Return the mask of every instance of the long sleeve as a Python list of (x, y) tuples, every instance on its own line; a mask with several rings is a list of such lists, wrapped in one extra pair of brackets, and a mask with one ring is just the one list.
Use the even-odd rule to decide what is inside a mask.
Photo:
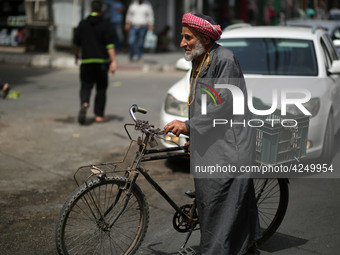
[(74, 32), (73, 43), (75, 46), (79, 48), (81, 45), (80, 30), (80, 26), (81, 22), (80, 22)]
[(149, 2), (148, 7), (148, 12), (147, 17), (148, 23), (147, 21), (148, 25), (154, 25), (154, 15), (152, 7), (152, 6)]
[(133, 4), (131, 4), (128, 8), (126, 16), (126, 23), (131, 23), (132, 19), (132, 15), (133, 15), (132, 11), (133, 7)]

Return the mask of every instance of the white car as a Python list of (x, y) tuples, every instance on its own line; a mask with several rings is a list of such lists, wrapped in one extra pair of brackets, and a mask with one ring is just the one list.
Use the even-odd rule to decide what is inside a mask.
[(319, 26), (326, 30), (332, 39), (339, 56), (340, 56), (340, 21), (338, 20), (320, 20), (314, 19), (310, 20), (302, 19), (290, 19), (286, 21), (285, 20), (285, 25), (289, 26), (308, 27), (315, 28)]
[[(233, 51), (241, 65), (246, 81), (248, 91), (252, 91), (253, 97), (258, 97), (267, 105), (272, 106), (272, 92), (275, 88), (277, 91), (298, 89), (310, 92), (311, 99), (303, 105), (312, 115), (309, 124), (307, 148), (307, 159), (322, 159), (328, 162), (332, 159), (335, 133), (339, 130), (340, 124), (340, 61), (330, 37), (324, 29), (303, 28), (282, 26), (255, 27), (243, 27), (224, 31), (218, 43), (223, 46)], [(186, 75), (169, 89), (161, 111), (161, 126), (175, 119), (186, 120), (188, 115), (187, 97), (188, 99), (190, 69)], [(185, 136), (175, 137), (169, 133), (166, 138), (183, 146), (187, 139)], [(287, 111), (295, 114), (297, 108), (292, 105)], [(162, 142), (166, 146), (173, 146), (172, 141)], [(180, 63), (183, 67), (184, 62)], [(189, 64), (186, 68), (190, 68)]]

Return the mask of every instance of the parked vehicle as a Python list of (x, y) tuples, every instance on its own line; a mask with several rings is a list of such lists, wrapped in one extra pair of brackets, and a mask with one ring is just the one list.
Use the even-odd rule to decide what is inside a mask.
[(336, 9), (332, 9), (329, 11), (328, 18), (330, 20), (340, 20), (340, 9), (338, 9), (334, 8)]
[(326, 20), (308, 19), (310, 20), (302, 19), (290, 19), (285, 22), (285, 25), (291, 26), (308, 27), (314, 28), (321, 27), (327, 31), (333, 41), (334, 44), (339, 55), (340, 53), (340, 20)]
[[(333, 43), (329, 35), (324, 29), (281, 26), (245, 27), (224, 31), (218, 43), (223, 46), (233, 51), (240, 63), (245, 77), (248, 91), (252, 92), (253, 97), (258, 97), (267, 105), (272, 106), (272, 91), (278, 91), (299, 89), (310, 92), (311, 99), (302, 106), (312, 114), (309, 125), (307, 148), (307, 158), (312, 159), (322, 158), (326, 163), (332, 159), (335, 133), (339, 130), (340, 124), (340, 62)], [(187, 97), (188, 99), (190, 69), (186, 75), (169, 89), (161, 111), (161, 126), (175, 119), (186, 120), (188, 115)], [(170, 134), (165, 137), (182, 145), (186, 142), (187, 138), (183, 136), (175, 137)], [(292, 104), (287, 111), (293, 114), (301, 113), (298, 108)], [(172, 142), (164, 142), (164, 146), (172, 146)]]

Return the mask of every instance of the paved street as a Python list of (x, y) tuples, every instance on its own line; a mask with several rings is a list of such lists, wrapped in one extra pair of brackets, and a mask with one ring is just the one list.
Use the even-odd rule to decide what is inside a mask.
[[(135, 103), (148, 110), (146, 117), (149, 121), (158, 125), (159, 112), (167, 90), (173, 83), (183, 76), (183, 72), (174, 71), (164, 72), (119, 71), (110, 78), (110, 86), (108, 92), (107, 114), (110, 118), (109, 122), (100, 124), (94, 123), (92, 109), (88, 111), (89, 123), (85, 126), (79, 126), (76, 121), (79, 105), (79, 91), (78, 69), (41, 69), (2, 65), (0, 69), (0, 79), (10, 82), (13, 90), (21, 92), (22, 98), (0, 100), (0, 206), (1, 210), (0, 227), (0, 254), (8, 255), (35, 254), (57, 254), (54, 239), (55, 223), (62, 205), (75, 187), (72, 177), (73, 173), (79, 166), (106, 161), (111, 161), (121, 158), (129, 142), (122, 125), (130, 120), (127, 108)], [(277, 233), (264, 245), (258, 250), (261, 255), (275, 254), (282, 255), (334, 255), (339, 253), (340, 245), (340, 179), (291, 179), (290, 184), (290, 199), (287, 214)], [(141, 177), (139, 183), (146, 195), (150, 206), (150, 222), (148, 232), (138, 254), (150, 254), (161, 255), (176, 254), (185, 238), (185, 234), (179, 234), (172, 227), (173, 210)], [(178, 204), (185, 204), (190, 201), (183, 195), (185, 191), (193, 188), (192, 180), (189, 174), (186, 161), (162, 161), (148, 162), (151, 174)], [(338, 170), (340, 166), (340, 138), (338, 134), (333, 162), (334, 170)], [(189, 242), (192, 247), (197, 248), (200, 239), (197, 231)]]

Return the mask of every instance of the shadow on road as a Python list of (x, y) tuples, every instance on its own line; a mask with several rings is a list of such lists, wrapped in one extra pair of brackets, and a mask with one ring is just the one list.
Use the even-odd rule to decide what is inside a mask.
[(47, 68), (34, 68), (34, 70), (32, 73), (32, 68), (28, 68), (24, 66), (19, 66), (18, 64), (16, 71), (16, 75), (14, 74), (6, 68), (2, 68), (7, 66), (8, 65), (1, 64), (0, 72), (0, 76), (2, 80), (7, 82), (14, 88), (21, 86), (25, 86), (25, 84), (29, 83), (31, 79), (31, 78), (35, 78), (38, 76), (44, 76), (56, 71), (55, 69)]
[(182, 158), (170, 159), (166, 160), (165, 165), (174, 172), (177, 172), (190, 173), (190, 161), (189, 157), (187, 158)]
[[(54, 120), (57, 122), (58, 122), (66, 124), (72, 124), (77, 122), (77, 116), (70, 116), (70, 115), (63, 118), (58, 118)], [(106, 123), (112, 121), (118, 121), (120, 122), (124, 120), (124, 117), (115, 115), (108, 115), (109, 120), (104, 122), (103, 123)], [(95, 121), (95, 117), (89, 117), (91, 118), (87, 118), (85, 125), (86, 126), (88, 126), (94, 124), (99, 124)]]
[[(162, 243), (154, 243), (152, 244), (151, 244), (147, 246), (147, 250), (145, 250), (149, 253), (147, 254), (156, 255), (177, 255), (179, 254), (178, 250), (177, 252), (172, 252), (170, 253), (158, 250), (155, 248), (153, 247), (156, 247), (158, 244), (161, 248), (162, 247), (165, 245)], [(199, 247), (198, 246), (194, 246), (190, 248), (194, 249), (192, 250), (198, 251), (199, 249)]]
[(276, 233), (270, 238), (271, 239), (259, 247), (260, 250), (272, 253), (287, 249), (294, 247), (302, 246), (308, 242), (308, 240), (292, 236), (279, 233)]

